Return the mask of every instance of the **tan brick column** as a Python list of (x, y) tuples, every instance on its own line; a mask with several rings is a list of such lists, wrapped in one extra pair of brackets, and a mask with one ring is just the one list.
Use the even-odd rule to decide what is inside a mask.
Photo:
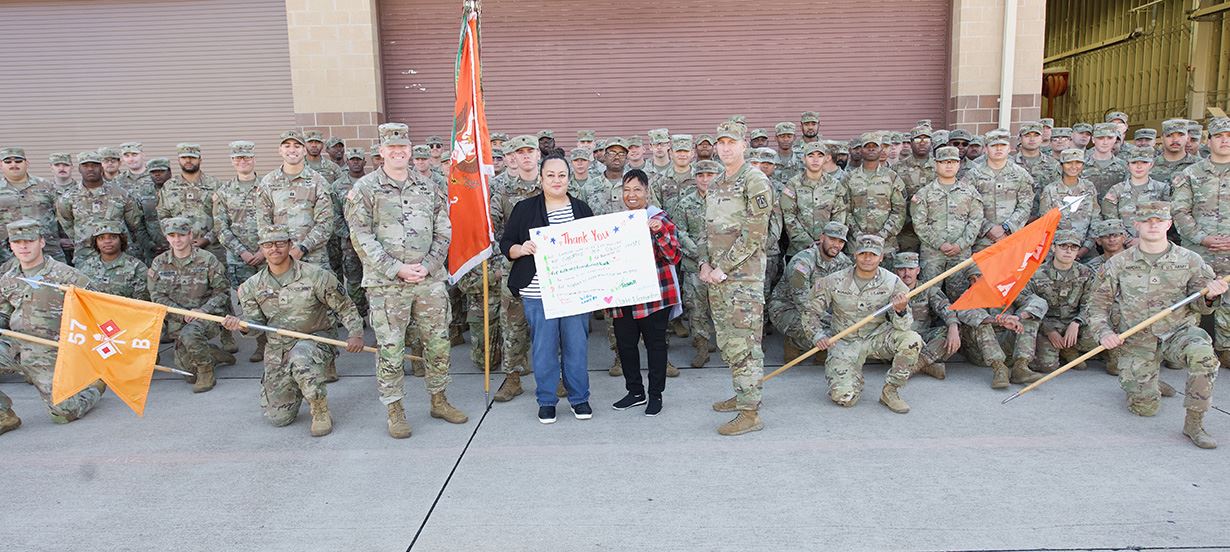
[[(979, 135), (998, 127), (1003, 31), (1004, 0), (954, 0), (952, 6), (949, 107), (949, 125), (953, 128), (963, 128)], [(1041, 116), (1041, 90), (1045, 29), (1045, 0), (1018, 0), (1011, 120), (1013, 124), (1011, 130), (1015, 133), (1020, 122), (1036, 120)]]

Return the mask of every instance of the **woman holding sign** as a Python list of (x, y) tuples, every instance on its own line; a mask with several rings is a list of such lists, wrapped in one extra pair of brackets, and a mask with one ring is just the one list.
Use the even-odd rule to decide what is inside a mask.
[[(643, 171), (634, 168), (623, 176), (623, 201), (628, 210), (647, 209), (648, 221), (662, 300), (608, 309), (613, 321), (617, 352), (622, 365), (627, 395), (612, 405), (615, 410), (622, 410), (646, 404), (645, 416), (655, 416), (660, 413), (667, 374), (667, 346), (666, 335), (669, 320), (682, 314), (681, 296), (675, 267), (682, 258), (674, 224), (662, 209), (649, 204), (648, 177)], [(640, 372), (640, 356), (638, 344), (642, 339), (646, 345), (648, 363), (648, 396)]]
[(552, 154), (541, 160), (539, 175), (543, 193), (516, 203), (508, 218), (500, 243), (501, 253), (512, 261), (507, 284), (512, 294), (521, 298), (531, 335), (531, 360), (534, 371), (540, 423), (548, 424), (556, 421), (556, 383), (563, 377), (572, 411), (578, 420), (592, 418), (592, 409), (589, 404), (589, 382), (587, 369), (588, 331), (588, 313), (551, 319), (545, 317), (540, 286), (534, 256), (535, 244), (530, 238), (531, 230), (593, 216), (591, 208), (584, 202), (568, 194), (570, 166), (562, 155)]

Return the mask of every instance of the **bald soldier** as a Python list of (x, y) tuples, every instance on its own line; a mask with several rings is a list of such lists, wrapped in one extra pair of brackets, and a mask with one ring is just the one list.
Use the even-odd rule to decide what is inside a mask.
[[(332, 273), (318, 266), (293, 259), (289, 254), (291, 243), (289, 231), (278, 225), (271, 225), (263, 230), (258, 240), (260, 249), (268, 263), (238, 287), (239, 300), (245, 319), (259, 324), (331, 338), (335, 320), (339, 319), (348, 331), (346, 351), (360, 353), (363, 349), (363, 321), (352, 301), (340, 291), (340, 284)], [(332, 346), (315, 341), (271, 334), (267, 344), (262, 378), (261, 405), (268, 420), (277, 427), (287, 426), (295, 420), (303, 400), (308, 400), (311, 416), (310, 434), (315, 437), (330, 434), (333, 425), (328, 406), (324, 369), (331, 356)], [(244, 331), (245, 323), (234, 316), (227, 316), (223, 325), (230, 331)]]
[[(849, 231), (847, 226), (837, 221), (830, 221), (826, 224), (823, 235), (810, 247), (802, 250), (795, 254), (785, 268), (781, 281), (773, 292), (767, 307), (770, 319), (776, 328), (784, 334), (783, 347), (784, 360), (788, 362), (799, 356), (804, 351), (810, 349), (814, 333), (812, 328), (804, 326), (805, 318), (803, 311), (811, 307), (811, 300), (816, 283), (829, 274), (853, 265), (851, 259), (842, 252)], [(813, 142), (804, 146), (806, 148), (820, 142)], [(827, 318), (826, 314), (816, 313), (820, 316)]]
[[(32, 219), (20, 219), (6, 225), (8, 241), (16, 262), (9, 263), (0, 275), (0, 328), (58, 341), (63, 308), (64, 292), (49, 286), (33, 287), (19, 277), (92, 289), (88, 278), (75, 269), (44, 255), (43, 224)], [(0, 365), (17, 368), (31, 382), (47, 406), (53, 422), (60, 424), (69, 423), (82, 417), (94, 407), (105, 390), (105, 385), (99, 380), (67, 400), (57, 403), (52, 402), (52, 384), (56, 353), (54, 348), (30, 342), (0, 340)], [(21, 421), (13, 411), (11, 399), (0, 391), (0, 434), (20, 427)]]

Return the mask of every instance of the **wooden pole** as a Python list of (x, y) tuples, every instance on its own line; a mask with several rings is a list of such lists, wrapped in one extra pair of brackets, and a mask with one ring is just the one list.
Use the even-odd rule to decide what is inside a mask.
[[(16, 339), (39, 344), (54, 348), (59, 348), (59, 342), (27, 334), (5, 329), (0, 329), (0, 335)], [(153, 368), (158, 371), (186, 376), (193, 376), (193, 374), (173, 368), (166, 367), (154, 364)]]
[[(972, 257), (947, 270), (928, 281), (916, 287), (907, 294), (910, 299), (923, 291), (941, 282), (949, 276), (962, 270), (975, 262)], [(890, 303), (833, 336), (829, 338), (830, 345), (858, 330), (876, 318), (887, 312), (892, 307)], [(819, 351), (818, 346), (813, 348), (759, 380), (762, 384), (800, 363)]]
[[(1123, 332), (1118, 336), (1122, 341), (1170, 315), (1180, 308), (1203, 296), (1209, 291), (1206, 287), (1201, 290), (1190, 295)], [(1039, 380), (1016, 392), (1000, 403), (1004, 404), (1038, 387), (1092, 357), (1106, 350), (1106, 347), (1100, 345), (1071, 361), (1067, 364), (1048, 374)], [(1221, 278), (1222, 281), (1230, 283), (1230, 275)]]

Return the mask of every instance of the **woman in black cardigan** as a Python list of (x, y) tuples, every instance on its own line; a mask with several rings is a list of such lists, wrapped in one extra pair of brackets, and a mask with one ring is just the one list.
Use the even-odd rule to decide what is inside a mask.
[(592, 210), (585, 202), (568, 195), (570, 165), (561, 155), (546, 156), (540, 163), (539, 179), (543, 193), (517, 202), (509, 216), (500, 243), (501, 253), (512, 261), (507, 284), (512, 294), (521, 298), (531, 337), (531, 361), (534, 371), (540, 423), (555, 423), (557, 398), (555, 390), (562, 374), (572, 411), (577, 419), (592, 418), (592, 409), (589, 404), (589, 384), (587, 368), (588, 332), (588, 313), (552, 319), (545, 318), (534, 258), (535, 244), (530, 238), (531, 229), (593, 216)]

